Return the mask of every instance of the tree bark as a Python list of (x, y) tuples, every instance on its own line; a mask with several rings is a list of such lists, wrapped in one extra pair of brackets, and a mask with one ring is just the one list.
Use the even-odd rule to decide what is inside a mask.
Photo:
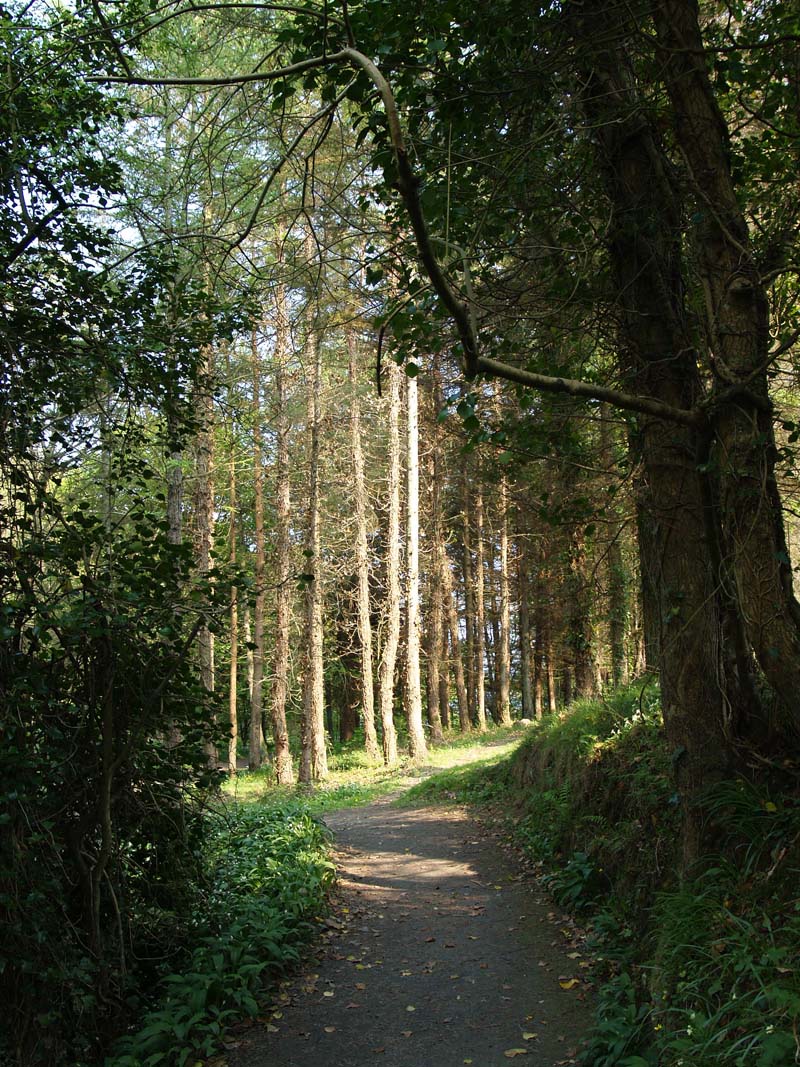
[(255, 549), (254, 572), (253, 645), (253, 671), (250, 704), (250, 720), (248, 765), (250, 770), (257, 770), (262, 764), (261, 725), (263, 713), (265, 582), (266, 578), (265, 549), (263, 443), (261, 399), (261, 372), (257, 333), (254, 326), (251, 331), (252, 420), (253, 424), (253, 472)]
[[(229, 627), (230, 649), (229, 678), (229, 721), (230, 735), (228, 744), (227, 763), (229, 774), (235, 774), (237, 770), (238, 720), (238, 632), (239, 628), (238, 587), (235, 582), (231, 582), (229, 598)], [(232, 570), (236, 567), (237, 559), (237, 496), (236, 473), (236, 439), (233, 413), (234, 409), (232, 393), (230, 351), (226, 350), (226, 356), (228, 383), (228, 396), (230, 411), (230, 434), (228, 463), (229, 499), (229, 563)]]
[[(276, 591), (275, 602), (275, 634), (272, 695), (270, 713), (274, 746), (274, 770), (277, 784), (291, 784), (294, 780), (294, 772), (289, 743), (286, 714), (289, 677), (289, 639), (292, 571), (290, 530), (291, 526), (291, 504), (288, 406), (285, 373), (285, 364), (288, 352), (289, 332), (284, 285), (280, 284), (276, 287), (274, 373), (276, 432), (276, 518), (275, 541)], [(256, 504), (257, 518), (263, 507), (263, 496), (261, 506)], [(260, 518), (263, 545), (263, 511)], [(261, 641), (263, 665), (263, 635)], [(262, 635), (263, 631), (263, 607), (262, 603)]]
[(459, 633), (459, 623), (452, 572), (446, 550), (442, 554), (441, 564), (443, 568), (442, 593), (454, 675), (455, 679), (460, 731), (465, 734), (471, 732), (465, 677)]
[(792, 574), (775, 471), (776, 450), (767, 374), (769, 362), (769, 301), (753, 252), (747, 223), (741, 209), (731, 168), (730, 134), (713, 93), (695, 0), (668, 0), (653, 11), (668, 95), (673, 108), (676, 137), (685, 158), (697, 200), (697, 221), (693, 234), (707, 306), (706, 329), (713, 379), (715, 444), (714, 453), (720, 474), (720, 495), (724, 548), (730, 557), (738, 600), (747, 635), (761, 669), (795, 726), (800, 722), (797, 699), (800, 688), (800, 608), (792, 591)]
[(353, 466), (356, 530), (355, 558), (357, 574), (357, 626), (360, 649), (361, 707), (364, 730), (366, 754), (369, 760), (378, 761), (379, 748), (375, 725), (372, 637), (372, 629), (370, 609), (369, 566), (367, 535), (367, 497), (362, 446), (357, 364), (358, 344), (354, 326), (347, 328), (348, 368), (351, 394), (350, 429)]
[(531, 719), (535, 717), (534, 678), (535, 668), (531, 636), (530, 611), (530, 586), (528, 572), (528, 555), (526, 539), (520, 536), (517, 541), (517, 556), (519, 603), (519, 627), (522, 716)]
[(482, 733), (487, 731), (487, 725), (485, 690), (485, 678), (486, 656), (485, 631), (484, 542), (483, 496), (479, 486), (476, 491), (475, 500), (476, 552), (475, 577), (476, 700), (476, 713), (478, 729)]
[(462, 469), (462, 531), (463, 537), (462, 554), (462, 569), (464, 584), (466, 642), (466, 680), (469, 720), (474, 725), (478, 726), (477, 703), (476, 625), (475, 598), (475, 584), (472, 554), (472, 539), (470, 494), (466, 463)]
[(310, 299), (306, 311), (305, 367), (307, 380), (307, 423), (308, 501), (305, 542), (305, 610), (303, 704), (303, 714), (301, 726), (301, 756), (298, 779), (305, 784), (326, 779), (328, 774), (325, 738), (325, 705), (323, 643), (323, 600), (321, 554), (320, 454), (322, 368), (321, 363), (321, 346), (317, 337), (312, 305)]
[(511, 649), (510, 638), (510, 594), (508, 518), (509, 502), (508, 482), (504, 474), (500, 482), (500, 599), (499, 644), (497, 663), (497, 721), (502, 725), (510, 725), (512, 720), (510, 702)]
[(407, 636), (406, 663), (407, 713), (409, 736), (409, 751), (413, 761), (422, 761), (428, 753), (423, 730), (420, 676), (420, 607), (419, 584), (419, 456), (418, 423), (418, 385), (416, 377), (407, 376), (407, 565)]
[[(213, 347), (204, 346), (198, 377), (195, 386), (195, 416), (198, 428), (195, 441), (194, 546), (197, 575), (201, 581), (208, 583), (214, 543), (214, 486), (213, 475), (215, 418), (213, 400), (215, 357)], [(213, 694), (215, 689), (214, 636), (206, 619), (198, 634), (198, 648), (200, 679), (206, 694)], [(217, 754), (214, 745), (208, 744), (208, 757), (211, 762), (216, 762)]]
[(385, 635), (379, 669), (379, 701), (382, 730), (382, 743), (384, 762), (388, 765), (394, 764), (398, 758), (396, 729), (394, 723), (394, 681), (400, 634), (400, 487), (401, 465), (400, 434), (400, 372), (393, 360), (387, 363), (389, 419), (389, 465), (387, 485), (388, 511), (386, 542), (386, 592), (384, 608)]

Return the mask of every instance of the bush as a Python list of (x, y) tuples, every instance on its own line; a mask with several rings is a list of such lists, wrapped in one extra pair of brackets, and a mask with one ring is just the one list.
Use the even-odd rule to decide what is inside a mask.
[(208, 884), (204, 906), (194, 918), (193, 948), (186, 969), (164, 975), (158, 988), (158, 1004), (147, 1013), (138, 1029), (118, 1043), (115, 1055), (106, 1062), (108, 1067), (183, 1067), (189, 1058), (213, 1054), (226, 1025), (235, 1018), (257, 1013), (259, 994), (265, 982), (298, 958), (299, 948), (315, 929), (314, 919), (322, 912), (335, 872), (327, 854), (327, 831), (295, 801), (284, 808), (234, 807), (218, 816), (207, 846)]

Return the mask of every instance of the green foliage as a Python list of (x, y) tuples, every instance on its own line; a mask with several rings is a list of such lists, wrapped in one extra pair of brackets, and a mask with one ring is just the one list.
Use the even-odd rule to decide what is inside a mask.
[(599, 990), (595, 1025), (580, 1060), (587, 1067), (776, 1067), (794, 1062), (800, 1007), (800, 981), (795, 963), (800, 955), (800, 909), (795, 898), (800, 865), (800, 803), (789, 778), (760, 789), (744, 777), (719, 783), (701, 799), (710, 834), (720, 851), (678, 882), (676, 847), (680, 825), (673, 784), (671, 756), (661, 730), (657, 686), (622, 689), (602, 701), (582, 702), (531, 729), (510, 767), (492, 772), (505, 804), (519, 805), (512, 827), (514, 839), (536, 860), (558, 905), (582, 915), (603, 983)]
[(313, 920), (323, 911), (335, 871), (327, 856), (327, 832), (298, 802), (289, 808), (234, 807), (217, 817), (205, 851), (208, 883), (192, 921), (191, 941), (195, 945), (183, 971), (163, 975), (158, 988), (157, 1003), (136, 1031), (119, 1042), (114, 1056), (106, 1061), (107, 1067), (181, 1067), (192, 1057), (212, 1055), (226, 1026), (235, 1018), (258, 1013), (258, 997), (265, 981), (298, 957), (298, 948), (315, 929)]

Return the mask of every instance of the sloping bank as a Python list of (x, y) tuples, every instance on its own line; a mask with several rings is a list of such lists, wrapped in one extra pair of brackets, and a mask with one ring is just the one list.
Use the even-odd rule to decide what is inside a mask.
[(597, 959), (598, 1007), (595, 1028), (582, 1062), (589, 1067), (789, 1067), (800, 1060), (800, 901), (798, 897), (800, 814), (797, 793), (760, 794), (744, 780), (724, 784), (706, 799), (720, 854), (708, 857), (702, 871), (680, 882), (676, 874), (681, 810), (673, 787), (672, 760), (663, 735), (657, 686), (651, 684), (622, 690), (599, 702), (581, 702), (533, 727), (513, 758), (493, 768), (449, 773), (426, 787), (475, 802), (500, 801), (515, 813), (510, 823), (516, 843), (537, 863), (558, 905), (581, 916)]

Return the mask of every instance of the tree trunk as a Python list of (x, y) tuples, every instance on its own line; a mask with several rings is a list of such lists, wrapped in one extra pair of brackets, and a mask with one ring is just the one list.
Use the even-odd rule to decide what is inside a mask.
[[(195, 442), (194, 547), (197, 574), (201, 581), (209, 582), (208, 573), (211, 568), (214, 537), (214, 488), (213, 473), (214, 451), (214, 425), (215, 421), (213, 399), (215, 364), (213, 347), (205, 346), (202, 353), (202, 360), (195, 388), (195, 416), (198, 428)], [(207, 694), (213, 694), (215, 689), (214, 638), (207, 620), (198, 633), (199, 666), (201, 683)], [(207, 752), (210, 762), (216, 762), (217, 754), (214, 746), (209, 744)]]
[(517, 542), (517, 554), (519, 601), (519, 626), (522, 717), (531, 719), (535, 717), (534, 680), (535, 667), (533, 661), (533, 651), (531, 637), (527, 541), (521, 537)]
[(594, 660), (593, 635), (590, 606), (590, 589), (586, 571), (586, 555), (582, 531), (576, 528), (572, 531), (570, 542), (568, 596), (568, 641), (572, 654), (573, 679), (574, 687), (571, 692), (572, 699), (587, 699), (596, 695), (596, 678)]
[[(229, 721), (230, 733), (227, 757), (228, 772), (235, 775), (237, 768), (238, 718), (238, 633), (239, 623), (238, 600), (238, 586), (232, 581), (230, 588), (229, 620), (230, 624), (229, 707)], [(237, 561), (237, 497), (236, 474), (236, 440), (234, 419), (233, 390), (231, 380), (230, 353), (227, 349), (228, 398), (231, 415), (228, 465), (229, 487), (229, 562), (231, 569), (235, 568)]]
[(510, 594), (508, 521), (509, 499), (507, 478), (503, 475), (500, 484), (500, 598), (499, 643), (497, 662), (497, 700), (496, 719), (502, 725), (511, 725), (510, 688), (511, 656), (510, 635)]
[(429, 501), (430, 553), (428, 584), (428, 599), (429, 603), (425, 641), (427, 665), (427, 715), (433, 744), (441, 744), (444, 739), (441, 726), (447, 721), (449, 708), (441, 698), (442, 681), (447, 682), (447, 665), (443, 657), (445, 616), (443, 584), (443, 558), (445, 551), (441, 501), (441, 486), (443, 479), (440, 430), (435, 417), (441, 406), (437, 368), (433, 368), (433, 381), (432, 412), (426, 437), (429, 442), (427, 464)]
[(406, 660), (407, 712), (409, 735), (409, 749), (412, 760), (421, 762), (427, 754), (426, 744), (423, 730), (420, 676), (420, 608), (419, 585), (419, 464), (418, 441), (418, 385), (416, 377), (407, 377), (407, 566), (407, 639)]
[[(731, 168), (730, 135), (713, 93), (695, 0), (668, 0), (653, 10), (668, 94), (673, 107), (676, 136), (695, 186), (699, 219), (693, 231), (707, 306), (706, 335), (710, 350), (715, 401), (715, 456), (720, 475), (720, 503), (725, 552), (730, 556), (741, 617), (761, 670), (796, 728), (800, 715), (797, 698), (800, 691), (800, 608), (792, 591), (792, 575), (775, 472), (776, 451), (767, 374), (769, 363), (769, 299), (752, 251), (749, 230), (738, 199)], [(753, 733), (754, 724), (741, 723), (742, 733)]]
[(254, 326), (251, 331), (252, 416), (253, 424), (253, 470), (255, 549), (254, 572), (253, 671), (250, 704), (250, 720), (248, 765), (250, 770), (257, 770), (262, 764), (261, 725), (263, 713), (265, 574), (264, 487), (260, 362), (257, 333)]
[(380, 755), (375, 725), (372, 638), (372, 629), (370, 609), (369, 568), (367, 536), (367, 497), (361, 436), (360, 405), (358, 390), (357, 356), (358, 344), (354, 327), (347, 328), (348, 366), (351, 395), (350, 425), (353, 466), (356, 530), (355, 558), (357, 573), (357, 624), (360, 649), (361, 706), (364, 729), (366, 755), (369, 760), (376, 761)]
[(469, 722), (478, 725), (477, 704), (476, 624), (474, 576), (472, 556), (472, 544), (470, 495), (466, 463), (462, 470), (462, 520), (463, 524), (462, 567), (464, 586), (466, 643), (466, 677)]
[[(291, 560), (291, 511), (288, 403), (285, 376), (285, 363), (288, 351), (289, 331), (284, 287), (280, 285), (276, 287), (274, 373), (276, 435), (276, 488), (275, 566), (276, 570), (275, 631), (271, 709), (270, 715), (274, 745), (274, 766), (276, 781), (280, 784), (291, 784), (295, 779), (289, 743), (286, 714), (289, 677), (289, 651), (292, 565)], [(263, 545), (263, 505), (256, 502), (257, 522), (260, 511), (261, 535)], [(262, 634), (263, 630), (263, 600), (262, 596)], [(263, 636), (261, 642), (263, 664)]]
[(389, 465), (387, 489), (388, 503), (388, 515), (386, 539), (386, 594), (384, 608), (385, 635), (379, 669), (379, 699), (384, 763), (393, 765), (398, 759), (396, 730), (394, 724), (394, 680), (400, 634), (400, 487), (401, 465), (400, 438), (400, 372), (393, 360), (387, 363), (389, 416)]
[(441, 561), (442, 569), (442, 593), (454, 675), (455, 679), (460, 731), (465, 734), (471, 731), (465, 678), (459, 634), (459, 623), (453, 585), (452, 572), (446, 551), (443, 551)]
[(317, 337), (312, 305), (310, 299), (306, 311), (305, 367), (307, 379), (307, 415), (308, 505), (305, 542), (305, 610), (303, 706), (301, 729), (301, 758), (298, 779), (305, 784), (326, 779), (328, 773), (325, 740), (325, 702), (323, 648), (323, 602), (321, 557), (320, 470), (321, 393), (322, 381), (321, 346)]
[(478, 729), (482, 733), (487, 731), (485, 687), (486, 652), (485, 634), (484, 545), (483, 499), (481, 488), (477, 488), (475, 498), (476, 556), (475, 573), (475, 619), (476, 657), (476, 713)]
[[(621, 322), (621, 357), (630, 382), (638, 390), (678, 408), (692, 409), (701, 397), (697, 360), (683, 302), (682, 247), (682, 206), (674, 190), (670, 171), (647, 111), (640, 107), (631, 62), (625, 47), (625, 32), (638, 33), (638, 27), (625, 24), (626, 12), (597, 3), (574, 10), (585, 61), (584, 103), (597, 140), (601, 166), (612, 208), (608, 230)], [(659, 605), (662, 700), (666, 733), (674, 752), (679, 789), (685, 801), (684, 862), (689, 864), (701, 851), (702, 823), (698, 799), (711, 783), (730, 769), (729, 725), (744, 713), (747, 702), (746, 663), (732, 663), (724, 649), (726, 608), (713, 563), (718, 532), (709, 489), (698, 469), (705, 460), (702, 440), (688, 427), (645, 417), (641, 418), (643, 463), (655, 520), (652, 540), (640, 543), (643, 571), (655, 575)], [(623, 24), (609, 27), (612, 15)]]
[(426, 693), (427, 697), (427, 715), (431, 733), (431, 743), (440, 745), (444, 739), (442, 729), (442, 719), (440, 705), (440, 676), (443, 622), (442, 586), (438, 580), (437, 569), (434, 565), (431, 571), (428, 597), (429, 601), (425, 641), (427, 649)]

